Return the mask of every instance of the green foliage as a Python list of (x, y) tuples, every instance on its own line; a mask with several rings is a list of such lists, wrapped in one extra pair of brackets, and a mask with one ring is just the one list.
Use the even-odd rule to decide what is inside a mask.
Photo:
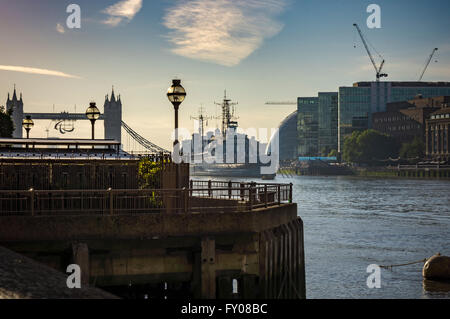
[(328, 153), (328, 157), (337, 157), (338, 155), (338, 154), (337, 150), (334, 149), (332, 150)]
[(400, 156), (402, 159), (406, 159), (412, 161), (419, 159), (422, 159), (424, 156), (425, 145), (422, 139), (418, 137), (415, 137), (413, 141), (410, 143), (406, 143), (402, 144), (402, 146), (400, 150)]
[(161, 189), (161, 163), (151, 161), (149, 158), (143, 158), (139, 163), (139, 168), (138, 175), (140, 187), (146, 189)]
[(366, 130), (361, 132), (356, 131), (350, 136), (345, 139), (343, 149), (343, 159), (347, 162), (358, 163), (373, 164), (378, 161), (387, 159), (390, 157), (398, 157), (398, 145), (394, 138), (390, 136), (374, 130)]
[[(139, 184), (141, 188), (146, 189), (161, 189), (161, 174), (162, 170), (161, 163), (156, 162), (152, 161), (148, 158), (144, 158), (139, 162), (138, 171)], [(158, 208), (163, 207), (163, 203), (161, 193), (153, 191), (147, 200), (150, 202), (150, 207)]]
[(330, 148), (328, 147), (322, 147), (322, 148), (319, 153), (321, 157), (322, 156), (328, 156), (326, 155), (330, 152)]
[(357, 140), (360, 133), (356, 131), (354, 132), (353, 132), (351, 136), (345, 138), (343, 147), (342, 154), (344, 161), (349, 162), (359, 162), (359, 161), (361, 157), (361, 153), (358, 147), (358, 145)]
[(0, 137), (7, 138), (11, 138), (14, 130), (14, 125), (12, 119), (12, 110), (5, 111), (5, 110), (4, 106), (0, 106)]

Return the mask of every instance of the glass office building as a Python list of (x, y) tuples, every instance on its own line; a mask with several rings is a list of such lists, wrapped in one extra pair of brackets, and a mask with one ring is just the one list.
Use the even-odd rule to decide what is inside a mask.
[(313, 156), (317, 156), (319, 150), (318, 145), (318, 97), (299, 97), (297, 103), (297, 116), (298, 124), (297, 122), (298, 140), (298, 156), (303, 157)]
[(297, 157), (298, 138), (297, 129), (297, 124), (298, 120), (297, 111), (295, 111), (285, 118), (281, 123), (279, 127), (279, 159), (280, 161), (296, 159)]
[(319, 92), (318, 97), (318, 147), (319, 155), (323, 156), (327, 156), (332, 150), (337, 150), (338, 138), (337, 129), (338, 131), (338, 122), (337, 118), (338, 112), (338, 92)]
[(420, 94), (425, 98), (432, 97), (450, 95), (450, 82), (359, 82), (350, 87), (339, 87), (338, 112), (338, 149), (341, 151), (345, 137), (352, 134), (353, 131), (360, 130), (364, 130), (371, 127), (373, 113), (386, 111), (386, 104), (392, 102), (398, 102), (410, 100)]

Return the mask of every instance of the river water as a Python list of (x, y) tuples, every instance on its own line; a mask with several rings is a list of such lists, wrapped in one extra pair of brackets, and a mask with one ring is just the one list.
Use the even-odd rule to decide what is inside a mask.
[(298, 214), (304, 222), (306, 271), (306, 298), (450, 298), (450, 284), (437, 284), (429, 281), (424, 282), (421, 274), (423, 263), (388, 269), (381, 269), (381, 288), (369, 288), (366, 283), (369, 275), (367, 268), (370, 264), (385, 265), (401, 264), (424, 259), (439, 252), (443, 255), (450, 256), (450, 181), (399, 179), (386, 179), (351, 177), (317, 177), (301, 176), (289, 177), (277, 176), (274, 182), (281, 183), (293, 183), (293, 199), (298, 205)]

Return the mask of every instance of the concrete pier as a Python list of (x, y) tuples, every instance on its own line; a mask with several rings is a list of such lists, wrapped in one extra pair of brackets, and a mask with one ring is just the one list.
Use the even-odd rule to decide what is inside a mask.
[[(60, 271), (64, 271), (69, 263), (77, 263), (81, 267), (83, 284), (101, 288), (122, 297), (189, 298), (305, 298), (305, 276), (302, 220), (297, 217), (297, 204), (288, 203), (282, 204), (242, 211), (219, 211), (176, 213), (178, 214), (150, 213), (102, 215), (60, 215), (56, 214), (45, 216), (0, 216), (0, 244)], [(233, 291), (233, 282), (237, 282), (237, 291)]]

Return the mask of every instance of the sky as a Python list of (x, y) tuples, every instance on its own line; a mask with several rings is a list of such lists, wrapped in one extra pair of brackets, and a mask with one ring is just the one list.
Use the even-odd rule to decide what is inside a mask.
[[(170, 149), (174, 111), (165, 94), (173, 78), (180, 78), (188, 96), (180, 108), (180, 126), (193, 131), (192, 116), (196, 116), (201, 105), (210, 117), (220, 114), (215, 102), (220, 102), (226, 88), (228, 97), (239, 103), (236, 108), (241, 128), (275, 128), (288, 115), (295, 110), (296, 106), (266, 106), (266, 101), (295, 101), (298, 96), (316, 96), (319, 91), (337, 91), (338, 86), (350, 86), (356, 81), (374, 81), (375, 72), (353, 24), (358, 23), (365, 36), (386, 61), (384, 72), (389, 74), (389, 80), (413, 81), (418, 79), (433, 48), (439, 48), (424, 77), (424, 81), (450, 81), (450, 2), (445, 0), (322, 0), (73, 0), (0, 0), (0, 105), (4, 105), (15, 84), (18, 93), (22, 92), (25, 112), (85, 111), (91, 101), (95, 101), (102, 112), (105, 95), (110, 94), (113, 85), (123, 104), (123, 120), (139, 133), (158, 145)], [(30, 135), (44, 138), (48, 127), (50, 137), (72, 137), (89, 138), (89, 121), (77, 121), (75, 132), (62, 136), (53, 128), (50, 121), (37, 121)], [(374, 3), (381, 7), (381, 29), (369, 29), (366, 24), (368, 5)], [(66, 7), (73, 3), (81, 7), (81, 28), (68, 29)], [(103, 137), (102, 123), (96, 126), (96, 136)], [(209, 120), (209, 129), (220, 121)]]

